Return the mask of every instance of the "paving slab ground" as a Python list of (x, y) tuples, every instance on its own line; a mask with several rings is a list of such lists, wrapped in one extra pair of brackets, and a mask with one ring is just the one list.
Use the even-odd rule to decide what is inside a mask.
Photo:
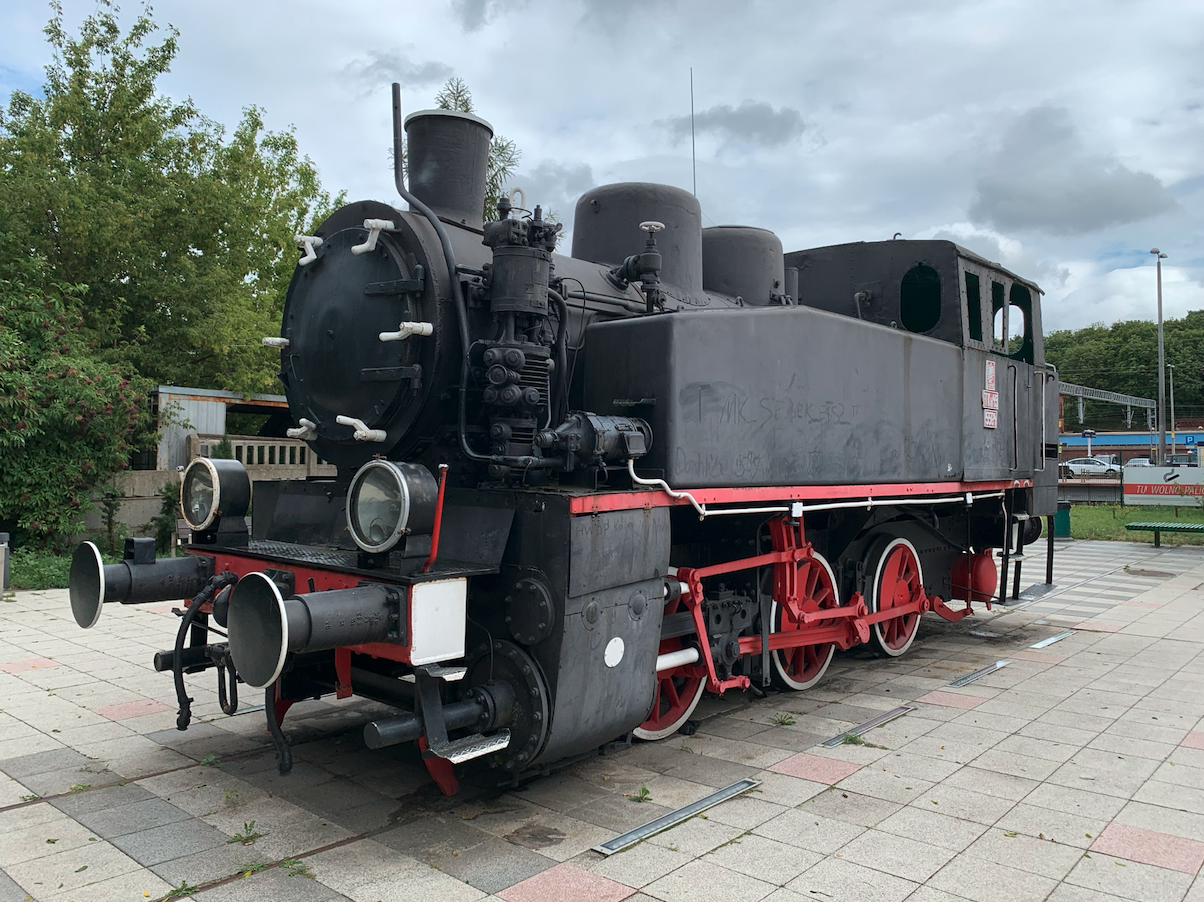
[[(909, 654), (889, 660), (860, 649), (837, 657), (823, 683), (810, 692), (706, 699), (696, 713), (698, 731), (575, 764), (516, 788), (496, 786), (480, 773), (452, 800), (440, 796), (412, 747), (368, 752), (360, 728), (381, 708), (361, 700), (324, 699), (296, 704), (286, 719), (296, 765), (291, 776), (278, 775), (258, 696), (244, 696), (245, 714), (223, 716), (211, 675), (188, 677), (194, 720), (188, 732), (177, 731), (172, 681), (150, 668), (153, 653), (171, 643), (176, 623), (167, 606), (109, 606), (93, 631), (76, 628), (64, 591), (20, 593), (0, 603), (0, 902), (176, 899), (413, 902), (644, 900), (999, 902), (1204, 902), (1204, 659), (1204, 548), (1073, 541), (1059, 545), (1055, 589), (952, 625), (928, 615)], [(748, 775), (761, 781), (759, 788), (614, 856), (602, 857), (592, 846)], [(821, 746), (823, 740), (904, 703), (912, 712), (866, 734), (864, 745)], [(949, 683), (999, 659), (1010, 664), (960, 689)], [(1043, 561), (1034, 554), (1022, 583), (1041, 575)], [(1067, 629), (1072, 635), (1041, 650), (1031, 646)]]

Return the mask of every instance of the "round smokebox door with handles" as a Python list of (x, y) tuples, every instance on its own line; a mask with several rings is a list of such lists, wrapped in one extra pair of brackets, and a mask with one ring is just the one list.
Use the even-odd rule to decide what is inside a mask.
[(351, 537), (360, 549), (373, 554), (388, 552), (406, 535), (426, 535), (432, 532), (438, 496), (438, 483), (428, 469), (418, 464), (375, 460), (362, 466), (351, 482), (348, 492), (346, 509)]
[[(429, 260), (416, 234), (400, 212), (384, 204), (359, 201), (335, 212), (316, 231), (323, 241), (313, 261), (296, 267), (286, 300), (282, 325), (281, 374), (293, 421), (315, 424), (310, 444), (321, 458), (342, 467), (354, 468), (379, 454), (387, 454), (401, 443), (423, 411), (434, 376), (442, 331)], [(394, 223), (395, 229), (376, 232), (375, 245), (365, 251), (373, 230), (364, 227), (369, 220)], [(366, 430), (357, 429), (352, 420), (364, 424)]]
[(202, 533), (216, 531), (223, 517), (234, 518), (245, 517), (251, 501), (251, 486), (248, 473), (240, 461), (228, 459), (215, 459), (200, 457), (189, 464), (181, 479), (180, 502), (182, 516), (194, 532)]

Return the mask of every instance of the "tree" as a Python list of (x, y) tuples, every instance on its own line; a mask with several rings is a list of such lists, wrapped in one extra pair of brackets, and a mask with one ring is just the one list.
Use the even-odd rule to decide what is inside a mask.
[(156, 94), (157, 79), (168, 71), (177, 50), (178, 33), (170, 27), (160, 44), (147, 44), (157, 29), (146, 10), (123, 35), (110, 0), (100, 0), (97, 12), (84, 21), (76, 38), (66, 33), (58, 3), (45, 31), (54, 52), (41, 99), (16, 90), (0, 116), (0, 206), (8, 218), (0, 258), (35, 255), (46, 260), (55, 281), (88, 286), (87, 303), (79, 305), (85, 331), (104, 360), (131, 368), (154, 381), (256, 392), (274, 387), (277, 362), (259, 346), (258, 337), (278, 331), (284, 297), (296, 257), (293, 234), (308, 229), (332, 205), (311, 162), (300, 154), (293, 133), (267, 133), (260, 110), (250, 106), (228, 140), (224, 128), (200, 115), (191, 101), (176, 103)]
[[(1060, 378), (1064, 381), (1151, 399), (1157, 399), (1157, 326), (1150, 321), (1124, 321), (1108, 326), (1096, 325), (1077, 330), (1056, 331), (1044, 337), (1047, 360), (1057, 366)], [(1204, 311), (1191, 311), (1184, 318), (1164, 320), (1164, 343), (1166, 362), (1174, 366), (1176, 421), (1204, 419)], [(1084, 425), (1109, 429), (1128, 429), (1124, 408), (1107, 402), (1086, 401)], [(1068, 401), (1065, 421), (1068, 430), (1075, 431), (1079, 425), (1074, 401)], [(1133, 429), (1143, 431), (1147, 428), (1144, 411), (1134, 410)]]
[(147, 387), (143, 380), (127, 378), (120, 370), (94, 357), (83, 335), (79, 300), (87, 297), (84, 287), (54, 282), (44, 261), (34, 257), (8, 263), (9, 278), (0, 278), (0, 521), (24, 531), (39, 545), (56, 544), (76, 532), (91, 491), (126, 464), (134, 442), (145, 436), (150, 421), (141, 397)]
[(44, 31), (54, 52), (41, 97), (16, 90), (0, 113), (0, 358), (0, 522), (17, 525), (43, 544), (60, 542), (77, 530), (91, 491), (124, 467), (134, 446), (149, 439), (146, 393), (157, 382), (254, 392), (275, 387), (278, 358), (260, 347), (260, 336), (277, 334), (285, 295), (297, 256), (293, 233), (306, 232), (336, 203), (322, 190), (314, 164), (300, 153), (293, 132), (268, 133), (260, 110), (249, 106), (232, 134), (200, 114), (191, 101), (174, 102), (157, 94), (157, 84), (177, 53), (178, 33), (169, 27), (158, 44), (148, 7), (123, 33), (111, 0), (101, 0), (74, 37), (66, 32), (58, 2)]

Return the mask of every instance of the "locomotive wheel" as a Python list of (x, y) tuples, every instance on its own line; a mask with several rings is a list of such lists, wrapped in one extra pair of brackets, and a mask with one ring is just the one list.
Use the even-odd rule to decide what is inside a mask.
[[(656, 741), (672, 735), (688, 720), (700, 701), (706, 682), (705, 677), (692, 677), (672, 670), (657, 674), (657, 685), (648, 718), (632, 732), (638, 739)], [(687, 645), (682, 637), (663, 638), (659, 644), (658, 655), (680, 650)], [(664, 610), (666, 616), (678, 610), (683, 605), (679, 597), (666, 603)]]
[[(634, 730), (634, 735), (643, 740), (656, 741), (674, 734), (689, 718), (697, 706), (705, 689), (705, 678), (682, 675), (673, 671), (667, 671), (657, 675), (657, 685), (651, 710), (647, 719)], [(681, 638), (662, 639), (659, 649), (659, 655), (679, 650), (685, 646)]]
[[(896, 538), (876, 544), (867, 559), (867, 572), (873, 567), (874, 580), (869, 592), (868, 609), (872, 614), (910, 603), (923, 594), (923, 574), (916, 548), (905, 538)], [(901, 656), (909, 649), (917, 634), (920, 617), (918, 611), (871, 625), (871, 637), (875, 645), (886, 655), (894, 657)]]
[(480, 686), (492, 681), (508, 683), (513, 690), (515, 702), (511, 721), (506, 725), (511, 731), (510, 744), (500, 753), (503, 767), (512, 771), (521, 771), (532, 763), (544, 746), (550, 719), (549, 693), (539, 665), (522, 648), (507, 640), (494, 640), (491, 645), (484, 642), (470, 653), (468, 671), (463, 685), (470, 687)]
[[(770, 653), (776, 678), (791, 690), (804, 690), (812, 687), (822, 678), (832, 659), (836, 648), (835, 644), (830, 643), (775, 650)], [(834, 608), (840, 606), (834, 574), (826, 559), (814, 552), (812, 558), (799, 563), (800, 602), (807, 608), (813, 599), (819, 608)], [(797, 631), (806, 627), (789, 616), (789, 612), (775, 600), (771, 609), (774, 633)]]

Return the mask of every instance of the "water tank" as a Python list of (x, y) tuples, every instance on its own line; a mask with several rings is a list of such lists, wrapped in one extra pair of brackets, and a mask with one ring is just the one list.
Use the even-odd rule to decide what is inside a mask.
[(719, 226), (702, 230), (702, 255), (703, 285), (706, 291), (742, 298), (745, 304), (761, 306), (770, 303), (771, 295), (786, 294), (782, 243), (773, 232), (760, 228), (741, 226)]
[(666, 229), (655, 236), (663, 259), (661, 274), (662, 287), (671, 298), (693, 304), (706, 303), (703, 293), (701, 209), (697, 199), (687, 191), (671, 186), (648, 183), (619, 183), (595, 188), (580, 197), (576, 206), (573, 231), (572, 257), (610, 265), (618, 265), (627, 257), (641, 252), (648, 236), (638, 228), (642, 221), (660, 221)]
[(410, 191), (440, 217), (478, 230), (482, 228), (489, 149), (493, 131), (489, 123), (471, 114), (447, 110), (426, 110), (410, 114), (405, 120), (407, 143), (407, 185)]

